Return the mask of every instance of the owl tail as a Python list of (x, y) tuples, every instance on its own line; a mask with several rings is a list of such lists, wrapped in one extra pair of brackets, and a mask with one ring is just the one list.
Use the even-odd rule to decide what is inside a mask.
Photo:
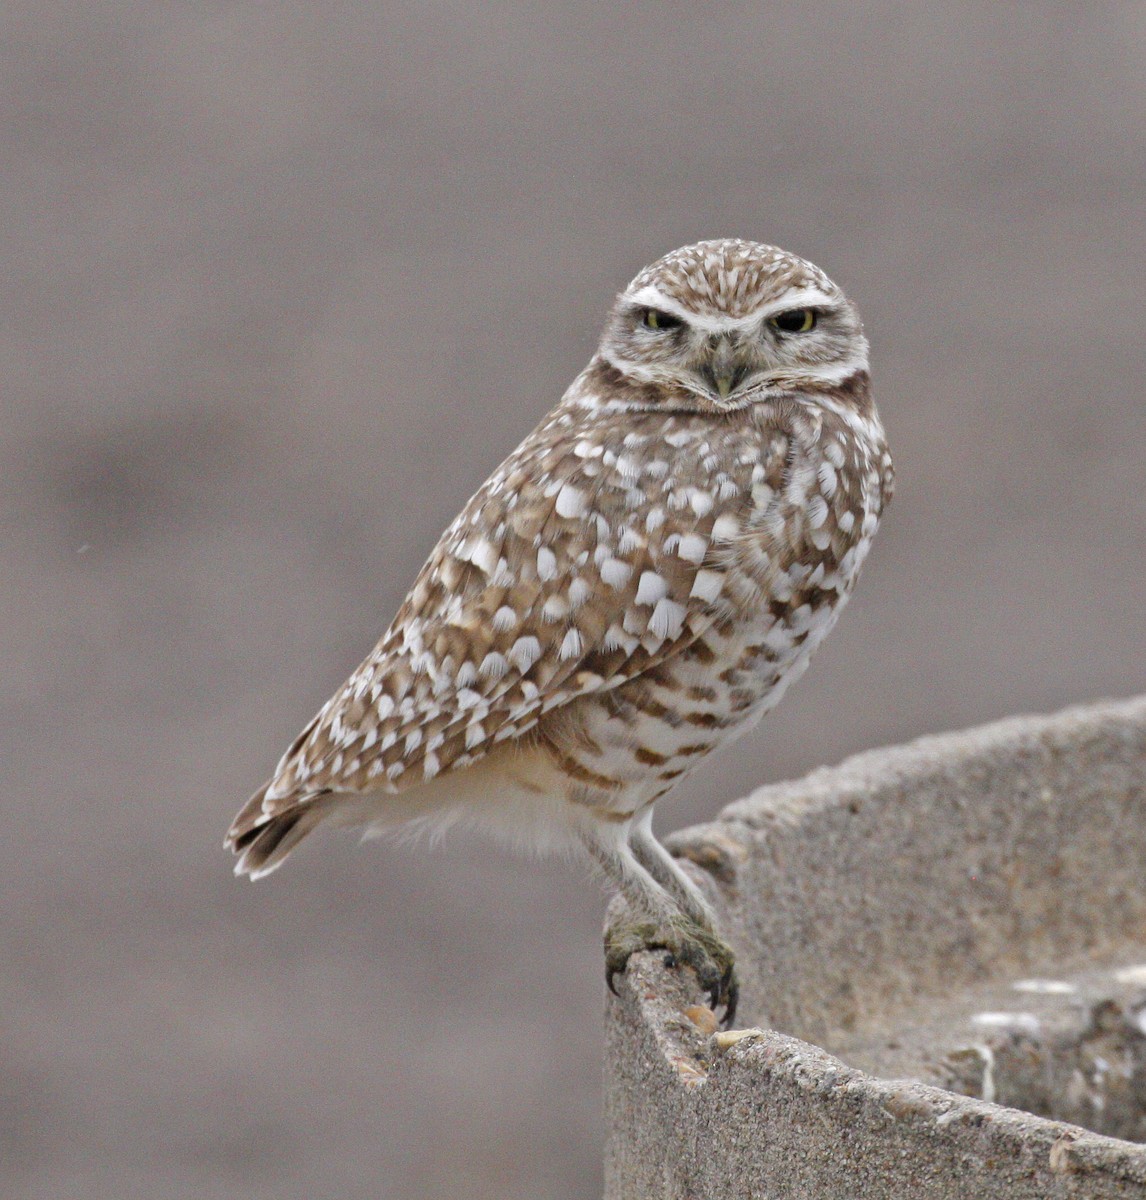
[(240, 856), (234, 868), (236, 875), (247, 875), (254, 881), (276, 870), (294, 848), (329, 813), (329, 796), (319, 795), (303, 798), (283, 811), (269, 816), (262, 811), (263, 788), (254, 795), (235, 820), (226, 840), (225, 846)]

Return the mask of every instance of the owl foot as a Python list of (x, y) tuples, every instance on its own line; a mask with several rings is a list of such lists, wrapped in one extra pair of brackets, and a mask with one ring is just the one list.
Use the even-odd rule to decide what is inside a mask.
[(735, 971), (735, 957), (730, 947), (713, 932), (693, 923), (667, 927), (648, 922), (631, 922), (617, 924), (607, 931), (605, 941), (607, 986), (616, 994), (613, 982), (616, 975), (624, 972), (631, 954), (642, 950), (661, 949), (666, 951), (665, 966), (670, 967), (684, 966), (692, 968), (713, 1009), (723, 1006), (726, 1011), (722, 1022), (726, 1028), (731, 1026), (735, 1016), (738, 997), (738, 983)]

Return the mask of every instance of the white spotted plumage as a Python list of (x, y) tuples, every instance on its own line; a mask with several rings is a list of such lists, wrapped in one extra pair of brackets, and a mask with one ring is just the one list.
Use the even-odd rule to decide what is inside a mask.
[(891, 490), (891, 467), (878, 416), (868, 393), (867, 346), (855, 308), (819, 268), (773, 247), (730, 239), (681, 248), (645, 269), (617, 299), (595, 356), (554, 410), (487, 480), (443, 535), (379, 645), (301, 734), (234, 822), (227, 841), (241, 855), (237, 869), (256, 877), (276, 867), (304, 834), (323, 820), (380, 829), (471, 821), (499, 828), (527, 845), (568, 841), (585, 846), (632, 901), (662, 920), (681, 909), (699, 921), (707, 911), (697, 891), (648, 834), (648, 806), (710, 751), (744, 729), (776, 703), (831, 627), (854, 583)]

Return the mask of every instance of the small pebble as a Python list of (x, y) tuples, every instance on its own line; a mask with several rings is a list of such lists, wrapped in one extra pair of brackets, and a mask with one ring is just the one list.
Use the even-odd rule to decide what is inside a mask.
[(713, 1040), (718, 1049), (725, 1050), (748, 1038), (762, 1035), (764, 1031), (758, 1028), (749, 1028), (745, 1029), (721, 1031), (714, 1035)]
[(716, 1015), (711, 1008), (702, 1004), (687, 1006), (683, 1011), (685, 1016), (706, 1036), (715, 1033), (718, 1027), (718, 1023)]

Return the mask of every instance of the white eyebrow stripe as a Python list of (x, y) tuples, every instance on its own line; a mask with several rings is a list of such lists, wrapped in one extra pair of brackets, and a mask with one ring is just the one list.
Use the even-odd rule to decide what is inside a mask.
[(653, 308), (679, 317), (683, 320), (693, 323), (696, 315), (685, 309), (675, 301), (666, 296), (654, 286), (647, 285), (637, 291), (626, 296), (627, 300), (637, 306)]
[(805, 288), (792, 291), (770, 304), (762, 305), (747, 316), (740, 318), (713, 316), (699, 314), (687, 309), (652, 285), (647, 285), (635, 292), (626, 295), (625, 299), (635, 306), (653, 308), (679, 318), (692, 328), (704, 333), (718, 333), (751, 329), (776, 313), (807, 307), (838, 308), (842, 302), (842, 297), (830, 295), (817, 288)]
[(838, 295), (834, 296), (815, 288), (804, 288), (787, 293), (783, 297), (769, 305), (763, 306), (753, 314), (754, 319), (766, 318), (776, 313), (807, 307), (835, 309), (841, 306), (842, 297)]

